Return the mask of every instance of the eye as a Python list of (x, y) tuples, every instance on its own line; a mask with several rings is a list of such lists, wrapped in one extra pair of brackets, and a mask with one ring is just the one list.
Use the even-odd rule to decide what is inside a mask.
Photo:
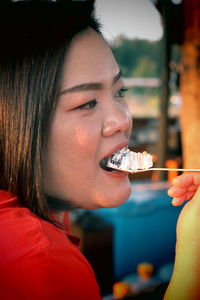
[(87, 102), (77, 107), (76, 109), (84, 110), (85, 108), (87, 110), (92, 109), (96, 106), (97, 102), (96, 99), (94, 99), (92, 100)]
[(115, 97), (120, 98), (121, 98), (125, 97), (125, 93), (129, 90), (128, 89), (123, 87), (123, 88), (120, 89), (115, 95)]

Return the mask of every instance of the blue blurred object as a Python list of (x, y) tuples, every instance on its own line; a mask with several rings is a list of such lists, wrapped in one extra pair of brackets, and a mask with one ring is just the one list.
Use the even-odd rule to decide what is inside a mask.
[(113, 243), (113, 277), (117, 280), (121, 278), (125, 275), (136, 271), (137, 265), (143, 261), (147, 261), (154, 265), (155, 268), (159, 268), (168, 263), (173, 263), (175, 252), (176, 224), (178, 216), (182, 208), (172, 206), (171, 199), (166, 192), (169, 186), (168, 182), (156, 182), (147, 181), (143, 182), (134, 182), (132, 185), (132, 192), (130, 197), (127, 202), (120, 206), (112, 209), (106, 208), (92, 211), (96, 215), (113, 225), (114, 230)]

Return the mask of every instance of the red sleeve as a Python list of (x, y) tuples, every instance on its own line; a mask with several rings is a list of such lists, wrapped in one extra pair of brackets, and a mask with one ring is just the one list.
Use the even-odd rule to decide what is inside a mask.
[(12, 299), (47, 300), (65, 300), (101, 300), (99, 289), (94, 276), (92, 272), (84, 262), (72, 252), (66, 253), (66, 251), (60, 250), (58, 251), (51, 251), (51, 253), (43, 252), (35, 254), (30, 254), (17, 261), (4, 271), (4, 275), (0, 280), (0, 299), (8, 300)]

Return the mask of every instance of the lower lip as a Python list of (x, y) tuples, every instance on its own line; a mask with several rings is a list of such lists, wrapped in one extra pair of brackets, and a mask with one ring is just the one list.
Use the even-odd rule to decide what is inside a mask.
[(128, 173), (122, 171), (118, 171), (110, 172), (103, 169), (102, 169), (105, 173), (113, 178), (123, 178), (128, 176)]

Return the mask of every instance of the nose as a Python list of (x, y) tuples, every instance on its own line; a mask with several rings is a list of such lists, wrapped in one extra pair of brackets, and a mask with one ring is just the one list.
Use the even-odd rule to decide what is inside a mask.
[(113, 104), (108, 107), (107, 108), (105, 112), (105, 116), (103, 124), (102, 134), (104, 137), (108, 137), (118, 132), (124, 132), (127, 137), (129, 136), (132, 128), (132, 117), (129, 108), (126, 106), (119, 107)]

